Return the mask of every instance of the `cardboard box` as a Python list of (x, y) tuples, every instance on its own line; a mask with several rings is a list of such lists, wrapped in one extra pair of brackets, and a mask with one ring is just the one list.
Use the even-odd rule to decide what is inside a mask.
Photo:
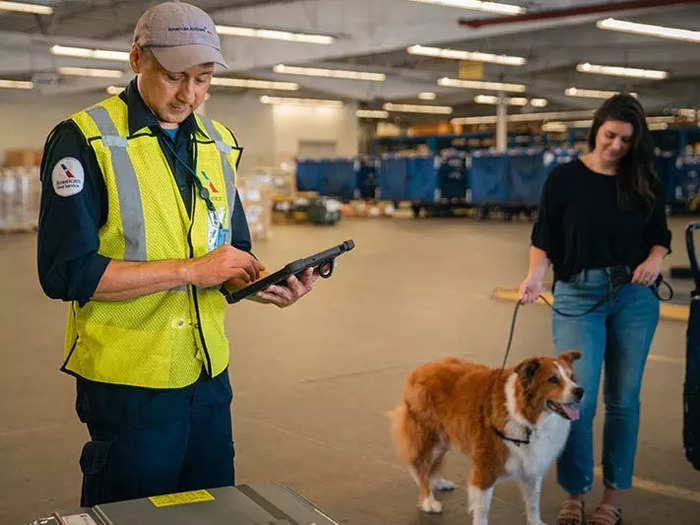
[(43, 152), (42, 150), (32, 149), (14, 149), (12, 150), (6, 150), (5, 155), (5, 166), (8, 167), (28, 167), (26, 168), (40, 166)]

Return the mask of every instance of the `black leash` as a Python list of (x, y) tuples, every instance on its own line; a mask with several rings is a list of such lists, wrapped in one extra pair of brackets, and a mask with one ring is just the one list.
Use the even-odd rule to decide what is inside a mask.
[[(614, 288), (593, 305), (584, 312), (575, 314), (564, 312), (558, 309), (541, 294), (537, 297), (542, 299), (553, 311), (565, 317), (572, 318), (582, 317), (594, 311), (607, 301), (613, 298), (617, 293), (628, 282), (624, 282), (613, 287)], [(652, 292), (658, 300), (663, 302), (671, 300), (674, 296), (674, 292), (671, 286), (659, 275), (654, 284), (649, 287)], [(511, 349), (518, 310), (522, 302), (518, 300), (515, 306), (512, 317), (508, 340), (504, 357), (498, 376), (500, 377), (505, 367)], [(500, 438), (514, 443), (518, 446), (522, 444), (529, 444), (532, 429), (526, 426), (526, 439), (524, 440), (508, 437), (492, 423), (491, 426), (494, 431)], [(668, 297), (662, 297), (659, 292), (661, 284), (665, 285), (669, 292)], [(491, 390), (495, 382), (495, 380), (491, 385)]]

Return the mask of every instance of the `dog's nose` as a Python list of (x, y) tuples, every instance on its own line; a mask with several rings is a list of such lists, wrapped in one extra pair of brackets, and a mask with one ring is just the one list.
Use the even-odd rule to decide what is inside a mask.
[(577, 388), (573, 389), (573, 394), (577, 401), (580, 401), (582, 398), (584, 394), (584, 389), (580, 387), (575, 387)]

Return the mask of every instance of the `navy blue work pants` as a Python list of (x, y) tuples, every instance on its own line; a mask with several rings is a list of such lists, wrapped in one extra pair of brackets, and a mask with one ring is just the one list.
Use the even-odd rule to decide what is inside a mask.
[(228, 374), (226, 370), (212, 379), (203, 374), (193, 385), (179, 389), (150, 389), (100, 383), (77, 378), (76, 410), (81, 421), (87, 424), (91, 440), (84, 445), (80, 460), (83, 477), (81, 505), (86, 507), (104, 503), (184, 491), (234, 485), (234, 454), (230, 409), (232, 393)]

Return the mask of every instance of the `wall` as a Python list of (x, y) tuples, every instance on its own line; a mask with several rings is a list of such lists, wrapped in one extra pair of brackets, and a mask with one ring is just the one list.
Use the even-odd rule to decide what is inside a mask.
[(251, 92), (234, 95), (228, 95), (217, 89), (206, 104), (206, 114), (229, 126), (244, 149), (241, 165), (243, 171), (246, 167), (279, 165), (280, 162), (291, 161), (297, 156), (299, 141), (337, 142), (337, 156), (350, 156), (358, 153), (359, 128), (355, 114), (356, 104), (347, 104), (341, 108), (322, 108), (287, 106), (275, 106), (259, 102), (260, 93)]
[(0, 131), (0, 165), (4, 164), (5, 151), (12, 149), (42, 149), (47, 136), (53, 127), (70, 114), (89, 106), (104, 98), (105, 92), (93, 92), (67, 96), (55, 97), (46, 97), (34, 92), (19, 92), (3, 90), (0, 94), (0, 117), (2, 124)]
[[(282, 161), (292, 160), (296, 156), (299, 141), (336, 141), (338, 156), (354, 156), (358, 150), (359, 130), (355, 114), (355, 104), (348, 104), (338, 109), (273, 106), (259, 103), (260, 92), (240, 92), (236, 94), (227, 94), (224, 90), (214, 89), (205, 105), (206, 114), (222, 122), (232, 130), (244, 150), (240, 166), (242, 170), (259, 166), (277, 166)], [(75, 95), (56, 97), (44, 97), (37, 93), (8, 91), (3, 90), (0, 94), (0, 112), (3, 124), (0, 130), (0, 166), (4, 161), (4, 152), (9, 149), (42, 148), (48, 133), (60, 121), (73, 112), (89, 106), (107, 96), (102, 90)]]

